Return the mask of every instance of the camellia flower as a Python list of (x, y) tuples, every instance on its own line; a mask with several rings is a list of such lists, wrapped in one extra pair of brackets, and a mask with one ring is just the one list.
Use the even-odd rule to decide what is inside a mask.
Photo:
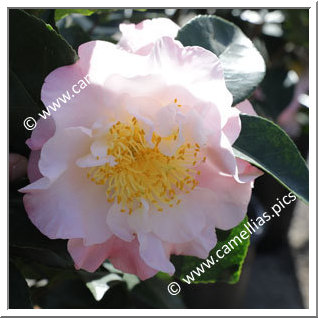
[[(118, 46), (102, 41), (87, 42), (79, 47), (79, 59), (75, 64), (59, 68), (48, 75), (42, 89), (42, 101), (47, 106), (70, 87), (89, 74), (90, 85), (54, 113), (50, 119), (40, 119), (36, 128), (27, 143), (32, 150), (29, 161), (29, 178), (32, 183), (23, 189), (25, 208), (32, 222), (46, 235), (51, 238), (69, 239), (68, 248), (77, 268), (94, 271), (108, 258), (117, 269), (138, 275), (142, 279), (150, 278), (159, 270), (173, 275), (175, 269), (169, 258), (171, 254), (196, 256), (205, 259), (216, 243), (215, 228), (227, 230), (239, 224), (245, 216), (250, 197), (254, 179), (263, 173), (246, 162), (234, 156), (232, 145), (240, 133), (239, 108), (251, 114), (251, 105), (245, 100), (238, 108), (231, 107), (232, 97), (226, 87), (220, 62), (214, 54), (200, 47), (184, 47), (169, 36), (163, 36), (153, 41), (136, 45), (137, 53), (125, 51), (122, 44)], [(132, 46), (135, 38), (129, 39), (127, 32), (125, 42)], [(152, 22), (143, 23), (144, 28)], [(142, 48), (147, 46), (147, 54)]]

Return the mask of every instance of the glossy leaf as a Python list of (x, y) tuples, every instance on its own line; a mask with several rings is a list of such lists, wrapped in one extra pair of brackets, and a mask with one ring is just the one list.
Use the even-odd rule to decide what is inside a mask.
[(54, 14), (55, 14), (55, 9), (24, 9), (24, 11), (31, 15), (32, 15), (42, 20), (47, 24), (51, 25), (53, 29), (57, 31), (57, 27), (56, 29)]
[[(184, 282), (187, 283), (208, 283), (221, 282), (234, 283), (238, 282), (249, 245), (249, 236), (245, 239), (241, 239), (241, 244), (236, 238), (237, 245), (230, 240), (234, 239), (237, 235), (239, 237), (242, 230), (246, 231), (248, 233), (244, 225), (247, 221), (247, 217), (237, 226), (229, 231), (223, 231), (217, 230), (218, 241), (215, 247), (211, 251), (208, 258), (210, 261), (214, 262), (214, 265), (210, 264), (210, 268), (209, 268), (202, 264), (207, 261), (196, 257), (186, 256), (177, 256), (173, 257), (173, 261), (176, 268), (176, 276)], [(215, 253), (219, 250), (223, 251), (219, 254), (225, 256), (220, 260)], [(227, 255), (225, 252), (226, 246), (228, 247), (227, 252), (230, 251)], [(200, 275), (196, 275), (193, 271), (200, 273)]]
[(10, 81), (9, 94), (10, 98), (9, 103), (9, 113), (10, 123), (9, 127), (10, 145), (10, 151), (20, 153), (26, 155), (28, 150), (25, 145), (26, 138), (30, 136), (31, 132), (26, 130), (23, 124), (23, 120), (27, 117), (31, 116), (37, 119), (36, 115), (43, 107), (40, 96), (45, 77), (52, 71), (61, 66), (72, 64), (76, 61), (77, 57), (75, 52), (63, 38), (54, 31), (50, 25), (46, 25), (43, 21), (21, 10), (13, 9), (9, 9), (9, 71)]
[(9, 33), (10, 37), (9, 46), (9, 62), (10, 70), (14, 72), (33, 100), (38, 104), (42, 105), (40, 97), (41, 88), (45, 78), (50, 72), (61, 66), (72, 64), (77, 60), (76, 52), (69, 46), (67, 42), (50, 27), (41, 20), (28, 14), (22, 10), (9, 10)]
[(180, 29), (176, 39), (180, 41), (185, 46), (200, 46), (211, 51), (218, 56), (223, 66), (226, 85), (233, 96), (233, 105), (235, 105), (248, 97), (263, 79), (265, 72), (265, 64), (262, 57), (253, 44), (236, 25), (221, 18), (213, 16), (199, 16), (193, 19)]
[(305, 162), (294, 143), (282, 129), (272, 122), (264, 118), (245, 115), (241, 115), (242, 129), (239, 137), (233, 146), (234, 147), (236, 156), (248, 161), (254, 165), (259, 167), (270, 174), (305, 202), (309, 202), (309, 175), (308, 168)]

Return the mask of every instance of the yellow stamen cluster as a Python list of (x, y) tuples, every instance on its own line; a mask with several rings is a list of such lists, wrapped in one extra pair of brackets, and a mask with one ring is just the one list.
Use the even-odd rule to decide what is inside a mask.
[(121, 212), (128, 212), (130, 215), (134, 209), (142, 206), (142, 199), (154, 205), (158, 211), (163, 211), (163, 205), (172, 207), (180, 204), (180, 200), (177, 195), (179, 192), (188, 193), (198, 185), (198, 181), (194, 177), (201, 172), (194, 169), (199, 159), (200, 146), (197, 144), (186, 143), (179, 147), (172, 156), (167, 156), (160, 152), (159, 147), (160, 143), (167, 141), (176, 140), (178, 137), (178, 131), (167, 137), (161, 137), (154, 132), (152, 136), (152, 146), (147, 142), (145, 136), (145, 132), (140, 126), (135, 116), (129, 123), (124, 123), (119, 121), (111, 127), (106, 137), (109, 142), (107, 154), (115, 159), (115, 165), (111, 165), (107, 163), (100, 166), (90, 168), (87, 177), (92, 181), (99, 185), (106, 185), (106, 194), (108, 202), (117, 202), (121, 207)]

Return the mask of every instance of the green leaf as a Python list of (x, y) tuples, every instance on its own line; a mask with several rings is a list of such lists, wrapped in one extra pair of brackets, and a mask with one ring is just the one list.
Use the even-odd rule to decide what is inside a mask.
[(26, 154), (25, 139), (30, 136), (30, 132), (23, 126), (23, 120), (27, 117), (31, 116), (37, 119), (36, 115), (43, 107), (41, 100), (41, 90), (45, 77), (52, 71), (61, 66), (72, 64), (77, 60), (77, 56), (75, 52), (64, 39), (53, 30), (51, 26), (46, 25), (43, 21), (33, 16), (28, 14), (22, 10), (10, 9), (9, 12), (9, 71), (10, 81), (9, 94), (10, 98), (9, 103), (9, 114), (10, 122), (9, 126), (10, 146), (10, 151)]
[(168, 293), (167, 288), (169, 282), (165, 281), (155, 276), (151, 278), (141, 282), (141, 283), (134, 287), (131, 293), (132, 297), (139, 303), (143, 304), (144, 308), (152, 308), (175, 309), (186, 308), (181, 295), (176, 295), (172, 296)]
[(74, 13), (83, 14), (81, 15), (89, 16), (96, 12), (98, 10), (80, 9), (56, 9), (55, 12), (55, 20), (56, 22), (61, 19), (62, 19), (67, 16)]
[(10, 261), (9, 266), (9, 308), (12, 309), (31, 309), (32, 307), (30, 299), (29, 288), (24, 278), (13, 262)]
[(14, 72), (33, 100), (38, 104), (42, 105), (40, 97), (41, 88), (44, 82), (45, 77), (52, 71), (59, 67), (75, 63), (77, 59), (76, 53), (63, 38), (41, 20), (22, 11), (13, 9), (9, 11), (9, 63), (10, 69)]
[[(224, 282), (232, 284), (238, 282), (243, 264), (244, 260), (246, 256), (249, 244), (249, 233), (244, 225), (247, 223), (247, 216), (239, 225), (229, 231), (225, 231), (217, 230), (217, 235), (218, 241), (215, 247), (211, 251), (208, 258), (212, 263), (208, 264), (205, 260), (190, 256), (174, 256), (172, 260), (176, 268), (176, 276), (183, 281), (187, 283), (205, 283)], [(244, 231), (248, 234), (244, 235), (247, 239), (242, 239), (240, 236), (241, 231)], [(221, 250), (220, 255), (224, 256), (221, 260), (216, 254), (217, 250)], [(198, 273), (201, 275), (196, 275), (193, 271)], [(203, 265), (204, 262), (209, 266)], [(231, 241), (233, 239), (236, 241)]]
[(236, 25), (221, 18), (213, 16), (198, 16), (190, 21), (180, 29), (176, 39), (180, 41), (185, 46), (200, 46), (211, 51), (218, 56), (223, 66), (226, 85), (233, 96), (233, 105), (235, 105), (248, 97), (263, 79), (265, 72), (265, 64), (263, 58), (253, 44)]
[(30, 95), (27, 89), (23, 84), (16, 74), (9, 68), (9, 135), (9, 151), (21, 154), (27, 156), (29, 152), (29, 149), (25, 143), (26, 139), (30, 137), (30, 132), (23, 126), (23, 122), (25, 118), (30, 117), (37, 118), (37, 113), (41, 110), (41, 106), (35, 102), (35, 101)]
[(38, 18), (42, 20), (47, 24), (49, 24), (51, 25), (53, 29), (57, 31), (56, 24), (55, 26), (54, 11), (56, 10), (52, 9), (24, 9), (25, 12)]
[(309, 173), (307, 165), (295, 145), (285, 132), (274, 123), (264, 118), (245, 115), (241, 115), (242, 129), (239, 137), (236, 141), (233, 146), (235, 150), (235, 155), (266, 171), (306, 203), (309, 201)]

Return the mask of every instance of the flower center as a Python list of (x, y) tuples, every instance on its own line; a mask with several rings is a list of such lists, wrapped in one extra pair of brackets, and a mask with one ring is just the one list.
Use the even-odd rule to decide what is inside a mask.
[[(152, 146), (148, 143), (145, 137), (145, 133), (134, 116), (128, 124), (119, 121), (110, 128), (106, 137), (109, 142), (107, 155), (114, 157), (115, 165), (107, 163), (101, 166), (94, 167), (90, 168), (87, 177), (92, 181), (99, 185), (106, 185), (106, 194), (108, 202), (116, 202), (121, 205), (121, 212), (129, 212), (130, 215), (134, 209), (142, 206), (143, 199), (154, 205), (158, 211), (163, 211), (163, 206), (172, 207), (179, 204), (181, 200), (177, 198), (179, 193), (188, 193), (194, 189), (199, 183), (194, 177), (201, 172), (194, 169), (199, 159), (200, 145), (187, 143), (180, 146), (172, 156), (168, 156), (159, 151), (159, 143), (175, 141), (178, 137), (178, 130), (167, 137), (161, 137), (154, 132), (152, 136)], [(201, 160), (205, 161), (205, 157)]]

